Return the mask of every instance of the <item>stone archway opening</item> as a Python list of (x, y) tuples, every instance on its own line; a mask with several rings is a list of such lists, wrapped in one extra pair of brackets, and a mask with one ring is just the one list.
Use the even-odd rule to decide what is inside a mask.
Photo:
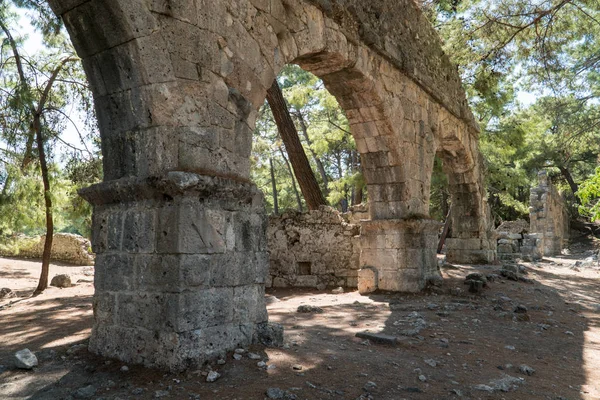
[[(288, 111), (307, 159), (310, 164), (311, 173), (328, 205), (342, 212), (347, 212), (350, 206), (361, 203), (366, 196), (360, 166), (360, 157), (345, 114), (335, 98), (327, 89), (320, 78), (294, 64), (288, 64), (278, 75), (277, 80), (286, 100)], [(285, 142), (280, 135), (268, 102), (265, 102), (259, 111), (254, 134), (251, 177), (265, 194), (267, 213), (276, 215), (290, 210), (307, 211), (307, 206), (302, 195), (301, 183), (296, 176), (299, 172), (295, 170)]]

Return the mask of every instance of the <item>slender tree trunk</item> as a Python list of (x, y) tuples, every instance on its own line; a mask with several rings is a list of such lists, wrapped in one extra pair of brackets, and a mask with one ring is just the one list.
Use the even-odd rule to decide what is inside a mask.
[(449, 213), (449, 206), (448, 199), (449, 201), (449, 196), (446, 190), (442, 189), (442, 205), (441, 203), (442, 213), (444, 215), (448, 215)]
[(308, 130), (303, 116), (298, 110), (295, 114), (299, 122), (301, 130), (308, 146), (308, 148), (317, 166), (320, 175), (323, 182), (323, 194), (325, 198), (329, 194), (328, 185), (329, 181), (322, 160), (319, 158), (311, 147), (312, 143), (308, 134)]
[(270, 172), (272, 184), (273, 199), (274, 209), (274, 214), (279, 216), (278, 197), (277, 188), (274, 171), (273, 160), (272, 158), (269, 159), (270, 167)]
[(267, 100), (269, 104), (283, 142), (286, 148), (289, 158), (297, 180), (307, 205), (310, 210), (318, 209), (322, 205), (326, 205), (325, 199), (312, 170), (301, 143), (296, 128), (290, 115), (281, 90), (276, 80), (274, 80), (272, 85), (267, 92)]
[(282, 147), (279, 147), (280, 152), (284, 160), (290, 176), (292, 183), (293, 190), (296, 198), (298, 209), (300, 212), (303, 210), (302, 201), (296, 183), (293, 171), (287, 158), (284, 151), (283, 151)]
[[(357, 205), (362, 203), (364, 199), (363, 196), (364, 186), (364, 182), (361, 178), (361, 180), (357, 181), (354, 188), (355, 196), (353, 200), (353, 205)], [(357, 151), (353, 150), (352, 155), (353, 153), (353, 160), (354, 168), (353, 173), (362, 172), (362, 168), (360, 162), (360, 155)]]
[(449, 230), (451, 222), (451, 208), (446, 215), (446, 219), (440, 239), (438, 244), (437, 253), (441, 254), (446, 238), (448, 235)]
[(44, 196), (46, 212), (46, 235), (42, 259), (42, 269), (38, 285), (33, 295), (37, 295), (43, 292), (48, 287), (49, 268), (53, 237), (53, 225), (52, 202), (50, 190), (49, 174), (48, 169), (44, 146), (44, 141), (40, 121), (40, 115), (36, 114), (34, 117), (34, 126), (36, 134), (36, 138), (43, 183), (44, 189)]
[(578, 186), (576, 182), (574, 180), (568, 168), (567, 168), (563, 166), (559, 166), (558, 168), (563, 176), (567, 181), (575, 197), (578, 204), (580, 204), (580, 200), (578, 196), (576, 196), (576, 192), (578, 191)]

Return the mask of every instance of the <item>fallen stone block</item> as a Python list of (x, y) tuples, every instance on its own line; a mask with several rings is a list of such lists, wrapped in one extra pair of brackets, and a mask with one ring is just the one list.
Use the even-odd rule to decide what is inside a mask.
[(376, 333), (365, 331), (361, 332), (357, 332), (355, 336), (362, 339), (367, 339), (374, 343), (382, 344), (393, 345), (397, 344), (398, 340), (396, 336), (389, 335), (378, 333)]

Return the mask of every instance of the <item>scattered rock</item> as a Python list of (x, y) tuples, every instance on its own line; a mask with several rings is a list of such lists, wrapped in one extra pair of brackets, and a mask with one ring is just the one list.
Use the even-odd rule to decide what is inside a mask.
[(303, 369), (303, 366), (298, 364), (296, 364), (292, 366), (292, 369), (295, 370), (299, 371)]
[(233, 359), (237, 360), (238, 361), (242, 359), (244, 357), (240, 354), (236, 353), (233, 354)]
[(217, 362), (218, 365), (224, 365), (226, 364), (226, 360), (224, 359), (218, 359)]
[(144, 390), (143, 388), (138, 388), (140, 387), (133, 389), (131, 393), (134, 395), (139, 395), (143, 394)]
[(38, 360), (34, 353), (32, 353), (28, 348), (18, 351), (14, 355), (14, 361), (17, 368), (29, 370), (38, 365)]
[(514, 313), (526, 313), (528, 312), (528, 308), (527, 310), (526, 306), (521, 305), (517, 305), (515, 309), (514, 308)]
[(341, 287), (338, 287), (332, 290), (332, 293), (337, 294), (345, 293), (344, 292), (344, 291), (343, 287), (339, 286)]
[(297, 312), (302, 313), (323, 313), (323, 309), (319, 307), (310, 305), (301, 305), (297, 308)]
[(0, 289), (0, 300), (16, 297), (16, 294), (9, 288), (4, 288)]
[(476, 273), (471, 273), (466, 276), (465, 281), (472, 280), (480, 281), (484, 283), (484, 285), (487, 285), (487, 280), (486, 276), (481, 273), (475, 272)]
[(418, 379), (422, 382), (426, 382), (427, 380), (426, 376), (424, 375), (419, 375)]
[(164, 397), (169, 395), (169, 392), (165, 390), (157, 390), (156, 392), (155, 390), (154, 398), (159, 398)]
[(284, 329), (281, 324), (269, 322), (257, 324), (255, 340), (254, 341), (268, 347), (280, 347), (284, 345), (284, 340), (283, 335)]
[(436, 367), (438, 364), (438, 362), (436, 360), (432, 359), (425, 359), (424, 362), (428, 365), (432, 367)]
[(72, 286), (71, 277), (67, 274), (61, 274), (54, 276), (51, 281), (50, 285), (53, 286), (61, 288), (67, 288)]
[(268, 388), (266, 392), (267, 398), (272, 399), (284, 399), (285, 395), (285, 391), (279, 388), (273, 388)]
[(377, 387), (377, 384), (375, 383), (376, 382), (368, 381), (363, 387), (364, 390), (368, 392), (374, 391)]
[(129, 367), (125, 365), (121, 367), (120, 370), (122, 372), (127, 372), (129, 371)]
[(510, 271), (502, 270), (501, 273), (502, 276), (510, 280), (517, 281), (519, 280), (518, 275), (515, 273)]
[(531, 367), (524, 364), (522, 365), (520, 365), (519, 370), (520, 372), (529, 376), (533, 375), (535, 373), (535, 369), (534, 369)]
[(504, 374), (501, 378), (491, 381), (487, 384), (481, 384), (473, 386), (473, 389), (477, 390), (484, 391), (491, 393), (496, 392), (507, 392), (516, 390), (520, 384), (522, 384), (525, 382), (523, 378), (517, 378)]
[(221, 375), (218, 372), (214, 371), (210, 371), (207, 376), (206, 378), (206, 382), (214, 382), (218, 379), (219, 379)]
[(260, 361), (257, 363), (257, 367), (262, 368), (268, 367), (267, 366), (266, 362), (262, 361)]
[(85, 349), (87, 349), (87, 344), (83, 343), (78, 343), (80, 344), (76, 344), (70, 347), (66, 352), (67, 355), (71, 355), (76, 353)]
[(73, 397), (77, 399), (88, 399), (94, 397), (96, 393), (96, 389), (93, 385), (89, 385), (78, 389), (73, 393)]
[(262, 357), (260, 355), (253, 353), (248, 353), (248, 358), (252, 360), (260, 360)]
[(241, 348), (238, 348), (234, 350), (234, 353), (237, 354), (245, 354), (247, 351), (246, 350)]

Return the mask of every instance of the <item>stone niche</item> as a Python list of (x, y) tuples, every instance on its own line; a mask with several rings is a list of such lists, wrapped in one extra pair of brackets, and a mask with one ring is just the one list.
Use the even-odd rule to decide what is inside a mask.
[(339, 286), (355, 288), (358, 283), (359, 254), (358, 239), (360, 232), (360, 225), (347, 222), (352, 219), (350, 213), (343, 214), (329, 207), (321, 207), (321, 209), (304, 213), (290, 212), (270, 217), (267, 232), (267, 240), (270, 252), (270, 266), (267, 287), (297, 287), (320, 288)]

